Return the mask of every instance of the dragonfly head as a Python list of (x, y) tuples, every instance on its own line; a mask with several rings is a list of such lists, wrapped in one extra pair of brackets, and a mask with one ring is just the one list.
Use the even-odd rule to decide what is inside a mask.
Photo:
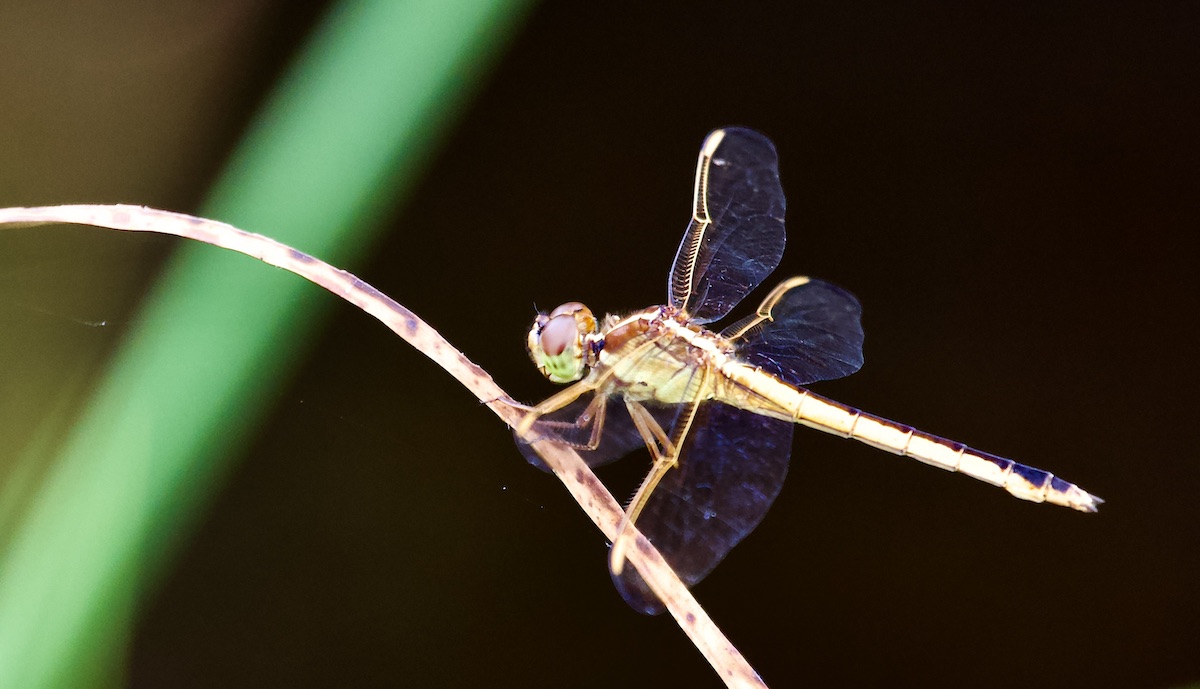
[(569, 383), (581, 379), (588, 364), (586, 341), (597, 332), (596, 319), (587, 307), (576, 301), (559, 306), (548, 314), (538, 314), (528, 336), (527, 345), (530, 356), (537, 367), (547, 378), (556, 383)]

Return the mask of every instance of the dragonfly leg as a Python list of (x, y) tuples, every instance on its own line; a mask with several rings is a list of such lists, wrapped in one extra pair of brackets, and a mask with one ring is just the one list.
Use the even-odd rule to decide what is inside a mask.
[(594, 450), (599, 447), (600, 439), (603, 429), (607, 406), (606, 397), (597, 394), (594, 399), (575, 422), (577, 427), (583, 427), (579, 424), (591, 423), (592, 427), (587, 449)]
[(585, 380), (564, 389), (532, 408), (522, 419), (516, 428), (517, 435), (523, 438), (527, 435), (535, 422), (543, 416), (569, 405), (581, 396), (596, 389), (596, 384), (590, 380)]
[[(607, 410), (607, 396), (596, 395), (584, 410), (573, 421), (549, 420), (542, 419), (535, 422), (539, 431), (553, 429), (553, 434), (538, 435), (536, 439), (551, 440), (579, 450), (593, 451), (599, 447)], [(578, 440), (580, 429), (589, 429), (587, 440), (582, 442)], [(536, 408), (529, 408), (531, 415)]]
[(618, 527), (610, 555), (610, 570), (615, 575), (620, 575), (624, 568), (626, 551), (629, 545), (628, 527), (635, 522), (655, 489), (668, 471), (678, 465), (679, 450), (682, 446), (699, 408), (699, 403), (689, 404), (682, 412), (675, 429), (674, 437), (668, 437), (661, 427), (639, 403), (627, 401), (630, 413), (654, 459), (654, 464), (627, 507), (623, 518)]
[(645, 408), (644, 406), (637, 402), (626, 400), (626, 406), (637, 429), (645, 442), (653, 458), (657, 462), (665, 456), (672, 458), (676, 456), (675, 446), (661, 426)]

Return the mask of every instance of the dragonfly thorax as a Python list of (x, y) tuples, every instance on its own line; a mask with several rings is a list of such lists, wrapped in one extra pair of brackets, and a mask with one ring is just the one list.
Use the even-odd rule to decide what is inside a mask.
[(538, 314), (527, 338), (527, 347), (531, 358), (541, 373), (554, 383), (570, 383), (582, 378), (586, 369), (594, 363), (594, 353), (590, 342), (597, 337), (597, 322), (591, 311), (584, 305), (578, 302), (569, 302), (558, 307), (548, 314)]

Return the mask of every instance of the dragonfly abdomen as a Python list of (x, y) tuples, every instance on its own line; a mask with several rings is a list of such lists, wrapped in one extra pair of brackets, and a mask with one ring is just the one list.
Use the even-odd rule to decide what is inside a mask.
[[(805, 389), (790, 386), (759, 370), (741, 364), (727, 367), (726, 374), (753, 397), (768, 401), (770, 407), (759, 412), (781, 417), (785, 415), (795, 422), (830, 433), (853, 439), (897, 455), (907, 456), (940, 468), (961, 473), (1003, 488), (1016, 497), (1035, 502), (1048, 502), (1086, 512), (1094, 512), (1102, 500), (1084, 490), (1045, 471), (971, 448), (961, 443), (923, 432), (817, 395)], [(751, 403), (735, 401), (738, 395), (722, 394), (718, 399), (758, 412)]]

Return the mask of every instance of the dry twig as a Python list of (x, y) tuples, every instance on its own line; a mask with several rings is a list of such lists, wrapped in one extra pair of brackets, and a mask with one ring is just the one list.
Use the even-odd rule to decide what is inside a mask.
[[(516, 427), (524, 411), (486, 373), (408, 309), (351, 274), (262, 235), (246, 232), (224, 223), (178, 213), (127, 205), (69, 205), (65, 206), (0, 209), (0, 225), (21, 226), (60, 223), (90, 225), (119, 230), (169, 234), (192, 239), (242, 253), (302, 276), (374, 316), (414, 347), (440, 365), (510, 426)], [(626, 556), (661, 599), (676, 621), (729, 687), (766, 687), (738, 650), (729, 642), (650, 543), (639, 532), (634, 549)], [(610, 541), (614, 540), (623, 514), (622, 508), (575, 451), (562, 445), (541, 441), (533, 445), (582, 508)]]

